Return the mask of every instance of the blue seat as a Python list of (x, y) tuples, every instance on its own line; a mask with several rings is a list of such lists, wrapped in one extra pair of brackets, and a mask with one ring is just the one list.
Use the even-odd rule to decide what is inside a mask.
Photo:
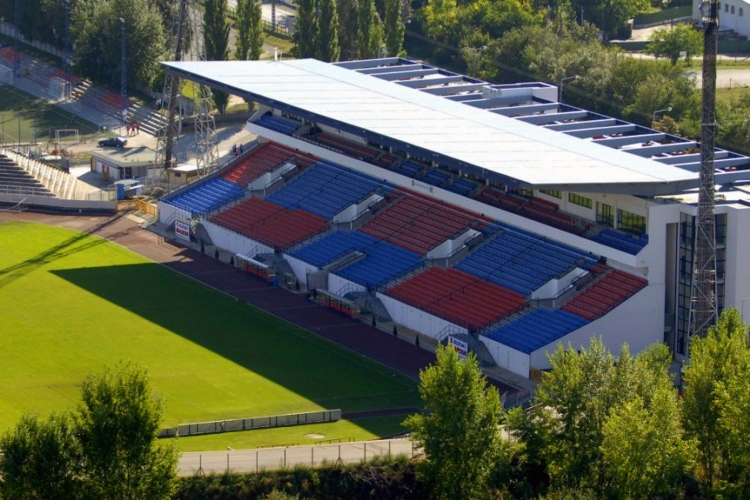
[(520, 317), (509, 323), (504, 324), (490, 332), (487, 337), (502, 344), (528, 354), (551, 344), (588, 323), (588, 320), (563, 310), (556, 310), (536, 309)]
[(604, 229), (591, 239), (598, 242), (619, 250), (635, 255), (641, 251), (648, 243), (648, 235), (642, 235), (637, 239), (609, 229)]
[(319, 162), (296, 177), (280, 189), (269, 196), (268, 200), (290, 209), (298, 207), (326, 218), (330, 219), (347, 207), (360, 201), (371, 194), (377, 192), (383, 194), (391, 191), (394, 186), (355, 171), (324, 162)]
[(239, 185), (219, 177), (218, 177), (200, 184), (189, 190), (182, 192), (175, 196), (164, 200), (166, 203), (188, 212), (193, 216), (202, 215), (211, 212), (228, 203), (243, 196), (243, 188)]
[(337, 275), (368, 288), (375, 288), (422, 265), (422, 261), (417, 254), (380, 240), (372, 236), (356, 231), (352, 232), (337, 230), (296, 250), (292, 256), (315, 266), (321, 268), (337, 260), (354, 251), (365, 253), (365, 258), (337, 271)]
[(575, 265), (587, 269), (594, 265), (597, 260), (596, 256), (579, 251), (570, 247), (527, 232), (497, 221), (493, 228), (502, 229), (501, 233), (456, 264), (456, 268), (526, 295), (531, 293), (548, 281), (560, 275)]

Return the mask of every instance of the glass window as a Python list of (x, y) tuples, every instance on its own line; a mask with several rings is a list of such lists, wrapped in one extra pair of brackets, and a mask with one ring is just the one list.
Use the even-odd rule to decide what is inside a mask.
[(729, 5), (727, 4), (725, 4), (725, 12), (729, 12)]
[(614, 227), (614, 210), (612, 206), (607, 204), (597, 202), (597, 207), (596, 222), (612, 227)]
[(735, 12), (735, 6), (731, 6), (731, 14), (734, 14)]
[(739, 16), (743, 16), (744, 13), (743, 8), (744, 7), (739, 7)]
[(646, 217), (623, 210), (618, 210), (618, 227), (622, 230), (638, 234), (642, 234), (646, 233)]
[(569, 193), (568, 199), (571, 203), (591, 209), (593, 206), (593, 199), (589, 198), (573, 193)]
[(557, 190), (540, 190), (540, 192), (549, 196), (560, 199), (562, 198), (561, 193), (561, 191)]

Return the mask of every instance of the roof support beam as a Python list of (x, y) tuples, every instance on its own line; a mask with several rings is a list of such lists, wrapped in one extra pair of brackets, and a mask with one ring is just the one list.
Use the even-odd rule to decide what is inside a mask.
[(469, 83), (462, 85), (453, 85), (441, 87), (419, 89), (423, 92), (435, 95), (439, 95), (446, 96), (458, 94), (462, 92), (473, 92), (487, 86), (483, 83)]
[(531, 100), (531, 96), (521, 95), (514, 96), (502, 96), (490, 98), (483, 98), (467, 101), (466, 104), (482, 109), (488, 109), (494, 106), (504, 106), (498, 109), (505, 109), (505, 107)]
[(462, 81), (465, 77), (458, 75), (448, 76), (437, 78), (411, 80), (397, 81), (398, 84), (411, 88), (420, 89), (426, 91), (431, 89), (423, 87), (441, 86), (455, 82)]
[[(700, 153), (693, 153), (691, 154), (686, 154), (669, 156), (653, 158), (653, 160), (665, 164), (673, 165), (677, 165), (686, 163), (690, 163), (694, 160), (700, 160)], [(721, 159), (726, 158), (730, 155), (727, 151), (717, 150), (715, 153), (715, 159)]]
[(349, 69), (354, 69), (371, 68), (373, 67), (390, 65), (399, 63), (400, 58), (396, 57), (390, 57), (386, 58), (364, 60), (349, 61), (333, 63), (334, 65)]
[(557, 111), (559, 108), (559, 103), (536, 103), (534, 104), (512, 106), (505, 108), (501, 108), (491, 109), (490, 111), (504, 116), (513, 117), (525, 116), (539, 113), (543, 113), (547, 111)]
[(518, 120), (537, 125), (542, 125), (569, 120), (573, 120), (586, 118), (590, 112), (583, 110), (579, 111), (574, 111), (558, 113), (546, 113), (541, 115), (537, 115), (518, 117)]
[(663, 140), (667, 135), (663, 133), (654, 133), (650, 134), (643, 134), (611, 138), (606, 138), (592, 141), (593, 142), (617, 149), (627, 145), (639, 143), (646, 143), (646, 142)]
[(621, 134), (636, 131), (636, 125), (632, 124), (622, 124), (607, 127), (589, 128), (565, 131), (564, 133), (571, 136), (581, 138), (590, 138), (600, 136), (608, 136), (616, 134)]
[(426, 69), (424, 65), (420, 64), (408, 64), (410, 65), (388, 66), (380, 66), (376, 67), (368, 68), (357, 69), (356, 71), (363, 74), (367, 74), (377, 76), (380, 74), (391, 73), (395, 73), (399, 72)]
[(667, 144), (660, 144), (649, 146), (644, 146), (640, 148), (629, 149), (627, 152), (639, 156), (648, 158), (653, 156), (657, 156), (663, 154), (682, 151), (699, 147), (698, 143), (691, 141), (680, 142)]
[(439, 74), (439, 70), (433, 68), (431, 69), (423, 69), (390, 73), (371, 75), (377, 78), (388, 81), (392, 81), (404, 79), (415, 78), (419, 78), (436, 74)]
[[(736, 157), (734, 158), (726, 158), (714, 161), (714, 169), (717, 170), (731, 168), (736, 168), (741, 166), (750, 167), (750, 158), (744, 157)], [(701, 167), (701, 162), (699, 161), (694, 162), (675, 164), (674, 166), (693, 172), (699, 172)]]
[(617, 120), (613, 118), (606, 118), (608, 119), (603, 119), (557, 124), (546, 125), (545, 128), (557, 131), (569, 131), (612, 126), (617, 124)]

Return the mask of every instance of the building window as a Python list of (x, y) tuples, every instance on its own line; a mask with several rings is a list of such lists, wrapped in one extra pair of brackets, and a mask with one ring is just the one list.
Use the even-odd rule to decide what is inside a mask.
[(727, 4), (725, 4), (725, 12), (729, 12), (729, 5)]
[(612, 206), (607, 204), (597, 202), (597, 208), (596, 219), (597, 223), (601, 223), (610, 227), (614, 227), (614, 210)]
[(646, 233), (646, 217), (623, 210), (618, 210), (618, 227), (623, 230), (637, 234), (642, 234)]
[(735, 12), (735, 6), (732, 5), (731, 8), (731, 14), (734, 14)]
[(574, 204), (590, 209), (593, 207), (593, 200), (589, 198), (573, 193), (569, 193), (568, 201)]
[(534, 191), (531, 189), (524, 188), (520, 188), (515, 190), (516, 193), (523, 196), (531, 198), (534, 194)]
[(561, 191), (557, 190), (540, 190), (540, 192), (549, 196), (560, 199), (562, 198), (561, 193)]
[(743, 7), (739, 7), (739, 16), (743, 16), (744, 14)]

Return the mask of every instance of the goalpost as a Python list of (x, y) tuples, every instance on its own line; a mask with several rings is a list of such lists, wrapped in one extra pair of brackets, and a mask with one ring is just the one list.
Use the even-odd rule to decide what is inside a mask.
[(68, 81), (63, 78), (59, 77), (54, 77), (50, 79), (48, 92), (51, 99), (58, 100), (66, 101), (70, 100), (71, 90), (71, 85)]
[(0, 85), (13, 85), (14, 75), (13, 71), (10, 67), (0, 64)]
[(73, 141), (77, 143), (80, 142), (79, 129), (55, 129), (55, 138), (56, 142)]

